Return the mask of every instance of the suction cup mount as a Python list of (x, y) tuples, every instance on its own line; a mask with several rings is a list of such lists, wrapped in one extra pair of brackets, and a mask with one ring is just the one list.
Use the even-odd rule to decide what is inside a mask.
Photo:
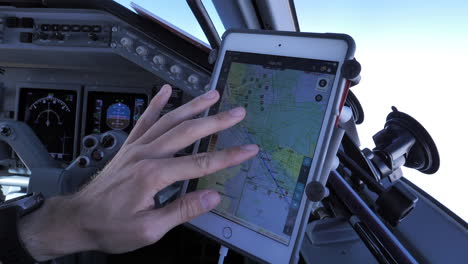
[(384, 129), (374, 135), (373, 139), (376, 146), (373, 150), (365, 149), (362, 152), (367, 159), (373, 173), (377, 177), (369, 179), (377, 184), (385, 178), (392, 183), (388, 189), (381, 190), (375, 203), (378, 214), (390, 224), (396, 226), (414, 209), (418, 199), (412, 192), (398, 182), (402, 175), (401, 166), (412, 168), (426, 174), (432, 174), (438, 171), (440, 163), (438, 151), (436, 146), (433, 140), (427, 131), (419, 122), (409, 115), (398, 111), (396, 107), (392, 107), (392, 111), (387, 117)]
[(358, 99), (354, 93), (350, 90), (349, 91), (348, 96), (346, 100), (345, 105), (351, 108), (355, 122), (358, 125), (363, 123), (364, 121), (364, 111)]
[(424, 127), (416, 120), (407, 114), (398, 111), (396, 107), (392, 107), (393, 112), (388, 115), (384, 129), (376, 134), (373, 138), (377, 148), (373, 149), (374, 155), (373, 162), (376, 166), (382, 172), (383, 176), (387, 176), (398, 169), (402, 164), (403, 166), (416, 169), (425, 174), (432, 174), (438, 171), (440, 164), (439, 154), (436, 146), (430, 135)]

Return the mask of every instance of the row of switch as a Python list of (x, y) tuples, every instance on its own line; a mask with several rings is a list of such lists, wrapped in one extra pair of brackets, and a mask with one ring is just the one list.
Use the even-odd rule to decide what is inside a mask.
[(42, 24), (40, 27), (41, 31), (47, 32), (51, 31), (74, 32), (84, 32), (86, 33), (91, 32), (98, 33), (102, 32), (102, 26), (96, 25), (61, 25), (55, 24), (51, 25), (47, 24)]
[[(161, 66), (166, 64), (167, 62), (166, 57), (162, 55), (155, 55), (152, 60), (154, 64), (159, 65)], [(120, 42), (122, 46), (128, 49), (132, 49), (134, 42), (131, 38), (125, 37), (123, 38), (122, 38)], [(140, 46), (136, 47), (135, 52), (140, 56), (145, 57), (149, 55), (149, 52), (147, 47), (143, 46)], [(180, 76), (183, 72), (183, 70), (181, 66), (177, 65), (172, 65), (169, 69), (171, 73), (177, 76)], [(187, 81), (192, 84), (194, 85), (199, 83), (199, 77), (195, 74), (193, 74), (188, 77)]]
[[(69, 25), (47, 24), (41, 24), (40, 27), (41, 31), (47, 32), (51, 31), (74, 32), (84, 32), (86, 33), (91, 32), (98, 33), (102, 32), (102, 26), (98, 25)], [(32, 18), (7, 17), (5, 20), (6, 27), (11, 28), (33, 28), (35, 24), (34, 19)]]
[[(31, 42), (35, 39), (48, 40), (53, 40), (64, 41), (66, 37), (63, 33), (59, 32), (55, 32), (51, 34), (49, 34), (44, 32), (40, 32), (35, 34), (28, 32), (21, 32), (20, 35), (20, 42), (25, 43), (33, 43)], [(93, 41), (97, 41), (99, 40), (99, 36), (95, 33), (88, 33), (88, 38)]]

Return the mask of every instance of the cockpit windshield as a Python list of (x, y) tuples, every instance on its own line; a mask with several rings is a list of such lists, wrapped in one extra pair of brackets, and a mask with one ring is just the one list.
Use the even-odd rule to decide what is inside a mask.
[[(399, 110), (410, 114), (420, 121), (431, 134), (437, 144), (441, 159), (440, 169), (436, 175), (424, 175), (414, 170), (404, 169), (403, 175), (464, 219), (468, 221), (468, 211), (466, 207), (468, 178), (462, 167), (466, 162), (462, 151), (468, 150), (468, 144), (464, 137), (464, 131), (468, 131), (468, 123), (461, 116), (467, 112), (465, 98), (466, 90), (466, 63), (468, 59), (468, 15), (468, 2), (460, 0), (438, 1), (417, 0), (413, 1), (370, 1), (366, 0), (350, 1), (324, 1), (294, 0), (301, 31), (312, 32), (333, 32), (350, 34), (356, 41), (357, 45), (356, 57), (363, 66), (362, 81), (353, 91), (359, 99), (365, 111), (366, 119), (363, 125), (358, 126), (362, 147), (374, 148), (372, 136), (383, 128), (387, 114), (391, 112), (391, 106), (396, 106)], [(139, 5), (186, 32), (207, 43), (207, 40), (185, 0), (172, 1), (160, 0), (133, 0)], [(202, 1), (221, 35), (225, 30), (211, 0)], [(116, 0), (120, 3), (130, 8), (131, 0)]]
[[(208, 42), (203, 32), (190, 8), (185, 0), (172, 1), (162, 0), (114, 0), (117, 2), (129, 8), (130, 10), (135, 11), (132, 7), (132, 3), (142, 7), (166, 22), (167, 22), (181, 30), (208, 44)], [(216, 11), (212, 1), (205, 1), (203, 3), (213, 22), (220, 36), (224, 33), (225, 29)]]

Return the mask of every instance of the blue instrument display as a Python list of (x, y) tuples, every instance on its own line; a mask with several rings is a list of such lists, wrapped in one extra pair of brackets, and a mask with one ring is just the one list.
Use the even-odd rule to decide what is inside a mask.
[(114, 93), (110, 92), (93, 92), (88, 93), (87, 115), (86, 119), (85, 132), (86, 135), (104, 133), (111, 130), (121, 130), (130, 133), (134, 126), (145, 110), (147, 105), (147, 95), (141, 94)]
[(111, 129), (116, 130), (122, 130), (126, 128), (130, 125), (131, 119), (131, 112), (129, 107), (125, 104), (119, 102), (119, 103), (112, 104), (107, 110), (106, 121), (106, 123)]

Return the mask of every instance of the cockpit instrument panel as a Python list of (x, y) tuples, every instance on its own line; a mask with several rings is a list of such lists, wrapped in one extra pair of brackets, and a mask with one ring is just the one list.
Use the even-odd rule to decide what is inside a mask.
[(68, 162), (74, 158), (76, 137), (77, 109), (79, 97), (79, 91), (74, 90), (44, 89), (21, 87), (19, 90), (19, 99), (18, 120), (23, 121), (29, 125), (46, 147), (52, 157), (57, 160)]
[(80, 8), (70, 8), (72, 1), (48, 1), (47, 8), (29, 8), (27, 4), (18, 8), (0, 5), (0, 74), (2, 78), (0, 85), (0, 116), (15, 117), (18, 121), (23, 121), (30, 125), (54, 158), (65, 163), (71, 162), (79, 153), (81, 140), (84, 136), (95, 133), (104, 133), (110, 130), (121, 130), (129, 134), (147, 106), (152, 95), (165, 83), (171, 84), (174, 89), (173, 95), (162, 114), (167, 113), (193, 97), (204, 93), (209, 86), (212, 67), (208, 62), (210, 50), (207, 46), (195, 44), (184, 36), (177, 34), (160, 21), (146, 19), (112, 1), (75, 1)]
[(86, 116), (84, 119), (84, 135), (104, 133), (110, 130), (121, 130), (130, 133), (134, 126), (145, 110), (148, 104), (148, 95), (144, 93), (135, 93), (113, 92), (95, 91), (87, 90), (87, 104)]

